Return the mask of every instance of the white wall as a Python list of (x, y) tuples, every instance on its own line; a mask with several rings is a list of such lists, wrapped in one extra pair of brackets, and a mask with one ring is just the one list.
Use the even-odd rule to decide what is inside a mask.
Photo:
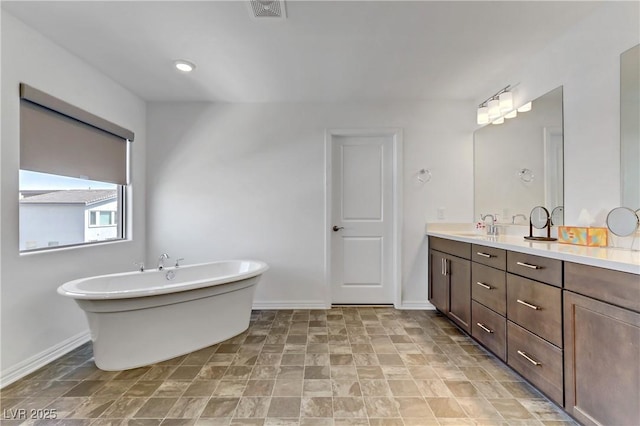
[[(255, 258), (266, 261), (272, 267), (258, 287), (255, 299), (257, 306), (323, 306), (325, 299), (324, 255), (325, 215), (325, 128), (348, 128), (401, 127), (404, 131), (404, 184), (403, 279), (402, 300), (405, 305), (424, 304), (427, 298), (425, 222), (436, 221), (436, 208), (445, 208), (446, 221), (472, 221), (472, 119), (466, 127), (460, 117), (474, 115), (473, 103), (406, 103), (387, 104), (211, 104), (199, 103), (171, 104), (155, 103), (148, 106), (149, 141), (147, 148), (148, 262), (155, 262), (159, 253), (168, 252), (173, 258), (184, 257), (187, 263), (234, 258)], [(433, 179), (422, 186), (416, 185), (416, 172), (422, 168), (431, 168)]]
[(609, 210), (620, 205), (620, 66), (620, 54), (640, 42), (640, 2), (605, 2), (595, 12), (570, 30), (534, 57), (520, 71), (505, 75), (500, 85), (520, 83), (517, 88), (516, 101), (518, 105), (535, 98), (563, 84), (564, 106), (565, 198), (565, 224), (576, 224), (581, 209), (587, 209), (597, 220), (601, 226)]
[[(2, 65), (1, 164), (0, 213), (2, 266), (1, 277), (1, 334), (2, 338), (0, 367), (4, 385), (7, 379), (24, 372), (21, 368), (44, 357), (58, 346), (86, 333), (88, 329), (83, 313), (73, 302), (56, 294), (56, 287), (71, 279), (98, 274), (134, 269), (131, 263), (143, 257), (145, 240), (144, 221), (146, 106), (144, 102), (76, 57), (46, 39), (3, 11), (1, 19)], [(24, 82), (134, 131), (137, 138), (132, 145), (133, 241), (107, 244), (19, 256), (18, 215), (19, 118), (18, 82)]]
[[(19, 246), (21, 250), (35, 248), (47, 248), (50, 242), (56, 242), (60, 245), (78, 244), (85, 240), (85, 204), (47, 204), (25, 203), (20, 205), (19, 212), (19, 220), (20, 230), (19, 235), (20, 241)], [(31, 242), (36, 244), (31, 246)]]

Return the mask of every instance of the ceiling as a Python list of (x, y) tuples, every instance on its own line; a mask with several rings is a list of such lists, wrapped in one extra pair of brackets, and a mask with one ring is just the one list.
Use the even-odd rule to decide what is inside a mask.
[[(295, 102), (374, 101), (441, 99), (455, 100), (482, 100), (510, 82), (496, 79), (524, 65), (529, 58), (598, 7), (598, 2), (508, 1), (289, 1), (286, 20), (252, 19), (247, 1), (2, 1), (2, 8), (148, 101)], [(180, 57), (198, 64), (195, 72), (184, 75), (173, 68), (172, 62)]]

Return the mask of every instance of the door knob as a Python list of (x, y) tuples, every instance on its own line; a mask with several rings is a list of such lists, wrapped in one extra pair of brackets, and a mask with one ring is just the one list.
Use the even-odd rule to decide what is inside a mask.
[(336, 232), (340, 230), (345, 228), (343, 227), (337, 227), (339, 226), (334, 225), (332, 229), (335, 233)]

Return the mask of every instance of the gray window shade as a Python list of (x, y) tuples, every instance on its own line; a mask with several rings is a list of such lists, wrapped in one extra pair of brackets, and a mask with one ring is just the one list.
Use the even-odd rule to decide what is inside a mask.
[(127, 184), (127, 139), (133, 140), (133, 133), (127, 130), (58, 99), (21, 83), (20, 126), (20, 168), (26, 170), (114, 183), (122, 185)]

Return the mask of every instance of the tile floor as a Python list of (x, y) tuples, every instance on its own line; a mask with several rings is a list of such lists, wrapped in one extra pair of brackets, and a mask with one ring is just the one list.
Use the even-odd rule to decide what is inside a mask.
[[(480, 425), (576, 425), (574, 421), (439, 314), (432, 311), (400, 311), (390, 308), (347, 307), (324, 310), (253, 311), (249, 330), (235, 338), (181, 357), (146, 367), (119, 372), (104, 372), (93, 365), (91, 344), (85, 345), (1, 391), (2, 425), (38, 424), (110, 426), (183, 425), (234, 425), (379, 426)], [(32, 409), (55, 410), (56, 420), (18, 420), (11, 417), (21, 416), (19, 409), (25, 409), (28, 417)]]

